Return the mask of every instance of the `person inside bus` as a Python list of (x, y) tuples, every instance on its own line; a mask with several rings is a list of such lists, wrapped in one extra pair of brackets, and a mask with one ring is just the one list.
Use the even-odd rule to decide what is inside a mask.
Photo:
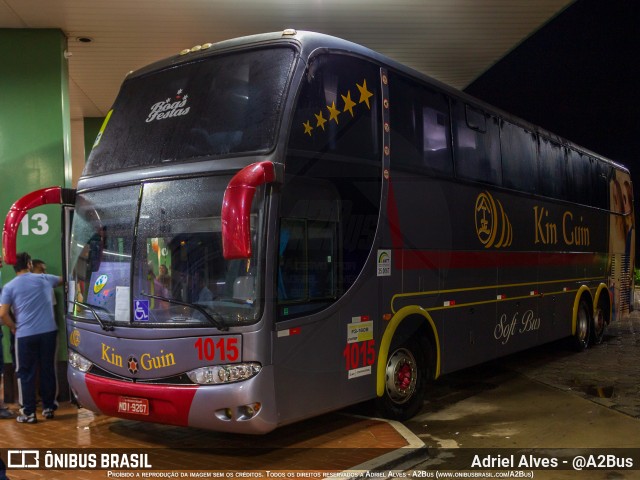
[(171, 291), (171, 279), (167, 266), (163, 264), (162, 263), (159, 267), (159, 274), (157, 278), (160, 283), (167, 291)]
[[(153, 265), (150, 261), (148, 264), (147, 277), (147, 292), (151, 295), (168, 298), (168, 291), (157, 278), (153, 269)], [(151, 309), (158, 308), (166, 309), (170, 306), (167, 302), (159, 300), (157, 302), (155, 298), (151, 298), (149, 305)]]
[(210, 302), (214, 300), (213, 294), (207, 285), (207, 280), (203, 272), (199, 272), (197, 275), (197, 279), (199, 290), (200, 288), (198, 295), (196, 303), (205, 303)]

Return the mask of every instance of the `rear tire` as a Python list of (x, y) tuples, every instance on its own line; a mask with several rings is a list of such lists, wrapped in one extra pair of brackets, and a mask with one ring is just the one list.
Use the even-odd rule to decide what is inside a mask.
[(592, 309), (589, 302), (583, 298), (579, 302), (576, 321), (576, 330), (573, 339), (574, 348), (578, 351), (583, 351), (589, 346), (591, 327), (593, 323), (592, 314)]
[(606, 320), (604, 311), (599, 304), (594, 313), (592, 322), (591, 335), (591, 344), (597, 345), (601, 343), (603, 339), (604, 334), (606, 327)]
[(383, 416), (390, 419), (403, 421), (412, 417), (422, 408), (426, 393), (426, 385), (430, 371), (428, 362), (426, 342), (411, 338), (402, 345), (391, 350), (387, 361), (385, 375), (385, 387), (383, 396), (377, 399), (377, 407)]

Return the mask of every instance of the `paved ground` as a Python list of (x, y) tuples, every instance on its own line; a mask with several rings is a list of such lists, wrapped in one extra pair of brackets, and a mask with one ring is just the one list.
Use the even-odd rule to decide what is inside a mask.
[(635, 312), (631, 317), (609, 328), (603, 343), (580, 353), (573, 352), (560, 342), (537, 348), (445, 377), (434, 385), (428, 401), (420, 414), (405, 424), (429, 447), (428, 453), (404, 473), (410, 475), (417, 470), (416, 478), (420, 478), (422, 472), (449, 469), (459, 470), (468, 465), (469, 455), (489, 449), (492, 455), (544, 451), (557, 455), (568, 455), (595, 449), (629, 449), (636, 459), (636, 470), (606, 469), (602, 471), (535, 471), (535, 478), (626, 479), (640, 479), (640, 312)]
[[(66, 404), (58, 411), (55, 420), (41, 420), (35, 425), (18, 424), (15, 420), (2, 420), (1, 426), (0, 449), (39, 449), (41, 465), (47, 448), (59, 453), (81, 453), (93, 455), (99, 465), (102, 453), (129, 452), (137, 455), (146, 454), (152, 471), (187, 473), (191, 471), (256, 472), (264, 475), (267, 470), (343, 471), (356, 467), (373, 470), (383, 463), (396, 460), (399, 456), (397, 449), (411, 445), (412, 436), (401, 426), (370, 418), (360, 418), (338, 413), (327, 415), (286, 427), (260, 437), (217, 433), (200, 430), (122, 420), (96, 415), (89, 411)], [(29, 480), (38, 478), (91, 480), (113, 478), (114, 473), (128, 472), (120, 468), (66, 470), (48, 469), (9, 469), (10, 480)], [(9, 450), (2, 450), (2, 457), (8, 462)]]

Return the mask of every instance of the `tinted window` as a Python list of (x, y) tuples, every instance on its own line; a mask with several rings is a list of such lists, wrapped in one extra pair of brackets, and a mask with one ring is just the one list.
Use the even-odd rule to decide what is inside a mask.
[(567, 180), (567, 162), (565, 157), (564, 150), (560, 145), (540, 136), (539, 143), (539, 159), (540, 177), (539, 190), (542, 195), (558, 198), (565, 198), (566, 194)]
[(516, 125), (503, 121), (500, 135), (503, 175), (503, 185), (507, 187), (522, 191), (533, 193), (537, 191), (538, 170), (537, 153), (537, 139), (536, 135)]
[(310, 151), (312, 156), (332, 157), (367, 159), (378, 162), (380, 158), (380, 133), (378, 117), (378, 95), (380, 80), (379, 68), (353, 57), (333, 55), (320, 55), (312, 60), (304, 79), (296, 107), (289, 147), (305, 155), (301, 151)]
[(337, 192), (331, 183), (298, 177), (289, 178), (282, 192), (282, 199), (279, 240), (279, 251), (277, 293), (278, 302), (282, 307), (279, 311), (283, 318), (310, 313), (321, 309), (332, 303), (340, 295), (340, 285), (339, 272), (344, 270), (340, 260), (345, 257), (339, 250), (339, 224), (341, 204)]
[(419, 84), (410, 81), (394, 74), (390, 74), (390, 91), (391, 163), (394, 167), (411, 167), (438, 174), (452, 175), (449, 107), (447, 98), (442, 94), (437, 93)]
[[(293, 119), (286, 160), (287, 179), (282, 189), (280, 246), (283, 257), (278, 296), (282, 308), (278, 310), (282, 319), (324, 308), (346, 291), (358, 278), (372, 249), (379, 215), (382, 175), (380, 83), (380, 66), (348, 55), (319, 55), (312, 59), (302, 82)], [(290, 259), (301, 258), (303, 244), (309, 266), (291, 264)], [(286, 276), (291, 273), (300, 277), (297, 283)]]
[(608, 208), (608, 191), (609, 179), (611, 176), (611, 166), (594, 158), (591, 159), (594, 180), (593, 197), (593, 205), (599, 208)]
[(568, 196), (569, 200), (577, 203), (590, 204), (591, 184), (592, 180), (591, 175), (591, 167), (589, 157), (574, 150), (568, 149)]
[(294, 62), (294, 51), (288, 48), (275, 48), (250, 51), (212, 57), (130, 79), (125, 82), (90, 156), (84, 174), (96, 174), (131, 167), (147, 166), (180, 160), (269, 150), (273, 147), (282, 108), (284, 91)]
[(456, 101), (453, 105), (453, 119), (454, 153), (456, 175), (461, 178), (496, 184), (500, 184), (502, 178), (498, 119), (480, 110)]

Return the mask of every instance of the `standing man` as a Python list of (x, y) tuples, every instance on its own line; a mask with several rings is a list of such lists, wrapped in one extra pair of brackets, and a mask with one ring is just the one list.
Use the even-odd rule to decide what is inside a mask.
[[(0, 327), (0, 380), (1, 382), (4, 370), (4, 358), (2, 341), (3, 335), (2, 329)], [(0, 419), (12, 418), (13, 414), (7, 409), (4, 403), (3, 398), (0, 398)], [(2, 287), (1, 270), (0, 273), (0, 296), (2, 291)], [(0, 463), (0, 480), (2, 479), (2, 463)], [(0, 270), (3, 266), (1, 256), (0, 257)]]
[[(40, 374), (40, 393), (42, 398), (44, 418), (52, 419), (57, 408), (56, 396), (57, 392), (57, 382), (55, 374), (55, 362), (57, 327), (53, 312), (51, 289), (62, 284), (62, 278), (54, 275), (31, 273), (32, 266), (31, 257), (25, 252), (17, 254), (17, 260), (14, 266), (16, 277), (4, 286), (1, 297), (0, 318), (16, 337), (17, 371), (20, 401), (23, 406), (19, 416), (15, 419), (20, 423), (36, 423), (36, 373), (39, 366)], [(12, 307), (16, 321), (14, 322), (9, 313)]]
[(46, 263), (42, 260), (38, 259), (33, 259), (32, 262), (33, 267), (32, 269), (32, 273), (40, 274), (47, 273)]

